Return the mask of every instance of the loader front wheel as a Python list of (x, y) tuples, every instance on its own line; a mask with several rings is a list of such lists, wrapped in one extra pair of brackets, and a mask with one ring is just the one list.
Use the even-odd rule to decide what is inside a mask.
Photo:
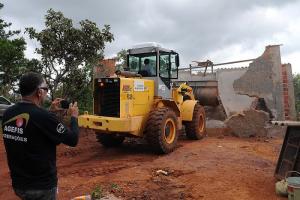
[(167, 108), (158, 108), (151, 112), (149, 115), (145, 129), (145, 135), (148, 142), (157, 153), (168, 153), (174, 150), (176, 146), (178, 138), (177, 119), (176, 114), (171, 109)]
[(103, 146), (108, 147), (115, 147), (120, 146), (123, 142), (125, 138), (126, 137), (120, 136), (119, 136), (112, 134), (100, 134), (96, 133), (96, 137), (99, 143), (101, 143)]
[(185, 122), (185, 129), (187, 138), (191, 139), (196, 140), (202, 139), (206, 134), (206, 119), (204, 107), (198, 104), (196, 104), (194, 108), (193, 116), (192, 121), (188, 122)]

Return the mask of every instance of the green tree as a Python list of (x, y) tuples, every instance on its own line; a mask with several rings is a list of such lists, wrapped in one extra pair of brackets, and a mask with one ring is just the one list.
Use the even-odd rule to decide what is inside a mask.
[(295, 96), (296, 112), (299, 113), (300, 111), (300, 74), (297, 74), (293, 76), (294, 88)]
[[(62, 12), (57, 12), (52, 9), (49, 9), (45, 17), (45, 29), (39, 32), (32, 28), (26, 28), (26, 32), (28, 33), (31, 39), (35, 39), (40, 43), (40, 47), (36, 49), (36, 52), (41, 55), (41, 60), (43, 67), (42, 71), (49, 86), (50, 92), (52, 99), (57, 96), (66, 97), (77, 101), (91, 97), (91, 89), (86, 89), (91, 87), (92, 70), (94, 66), (98, 65), (103, 56), (105, 45), (105, 43), (113, 41), (113, 35), (110, 31), (110, 26), (106, 25), (100, 30), (95, 22), (87, 20), (83, 20), (79, 22), (79, 27), (74, 27), (71, 19), (65, 17)], [(89, 95), (85, 93), (89, 91)]]
[[(26, 43), (23, 37), (17, 37), (20, 32), (19, 30), (11, 31), (13, 30), (8, 30), (12, 24), (6, 22), (0, 18), (0, 82), (1, 86), (0, 93), (2, 95), (9, 96), (9, 91), (17, 91), (17, 86), (18, 80), (21, 74), (22, 74), (29, 69), (35, 71), (38, 65), (39, 67), (39, 63), (36, 59), (31, 60), (25, 59), (24, 52), (26, 48)], [(0, 2), (0, 11), (4, 6)]]
[(117, 57), (116, 57), (117, 59), (116, 70), (124, 70), (125, 66), (126, 68), (127, 62), (127, 51), (124, 49), (121, 50), (121, 51), (117, 53)]
[[(4, 20), (0, 18), (0, 38), (3, 39), (7, 39), (11, 37), (12, 36), (19, 34), (21, 32), (18, 30), (13, 30), (15, 31), (9, 30), (8, 31), (4, 29), (11, 27), (10, 26), (13, 24), (5, 22)], [(4, 6), (1, 2), (0, 5), (0, 11)]]

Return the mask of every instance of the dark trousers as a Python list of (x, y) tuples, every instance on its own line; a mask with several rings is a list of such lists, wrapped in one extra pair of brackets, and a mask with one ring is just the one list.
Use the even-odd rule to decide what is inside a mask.
[(49, 190), (23, 190), (14, 188), (15, 194), (23, 200), (56, 200), (57, 188), (58, 187), (55, 187)]

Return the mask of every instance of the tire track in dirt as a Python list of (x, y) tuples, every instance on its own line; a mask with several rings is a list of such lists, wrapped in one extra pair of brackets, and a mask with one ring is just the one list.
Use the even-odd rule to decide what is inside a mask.
[(89, 178), (106, 175), (111, 173), (115, 173), (121, 170), (131, 167), (132, 166), (127, 165), (117, 166), (113, 166), (110, 164), (105, 166), (103, 165), (100, 166), (102, 167), (90, 166), (88, 167), (84, 166), (80, 166), (78, 169), (70, 170), (65, 169), (59, 172), (57, 176), (64, 177), (72, 175), (75, 175), (79, 177)]
[(100, 148), (97, 146), (89, 146), (85, 147), (76, 147), (72, 149), (68, 149), (58, 153), (57, 156), (58, 158), (63, 157), (73, 157), (77, 156), (81, 154), (92, 150), (93, 151), (97, 150)]

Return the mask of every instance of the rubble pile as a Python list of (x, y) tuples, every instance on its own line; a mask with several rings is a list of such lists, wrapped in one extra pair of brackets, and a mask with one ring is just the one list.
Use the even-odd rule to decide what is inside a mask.
[(266, 112), (258, 110), (250, 109), (251, 110), (246, 110), (239, 113), (233, 115), (226, 120), (225, 119), (225, 124), (232, 130), (232, 134), (238, 137), (251, 137), (256, 136), (263, 137), (267, 136), (268, 132), (268, 130), (269, 114)]

